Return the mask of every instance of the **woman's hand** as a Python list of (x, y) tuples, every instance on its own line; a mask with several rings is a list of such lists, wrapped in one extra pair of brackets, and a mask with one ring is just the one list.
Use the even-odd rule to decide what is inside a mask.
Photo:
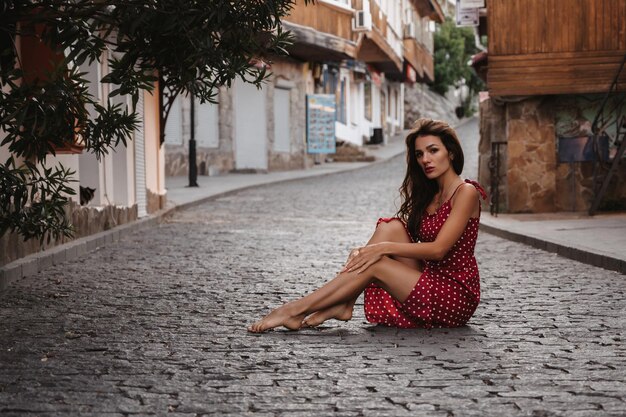
[(351, 251), (346, 264), (341, 272), (349, 272), (356, 271), (360, 273), (366, 270), (370, 266), (380, 260), (383, 256), (387, 254), (386, 249), (387, 246), (385, 242), (382, 242), (355, 249)]

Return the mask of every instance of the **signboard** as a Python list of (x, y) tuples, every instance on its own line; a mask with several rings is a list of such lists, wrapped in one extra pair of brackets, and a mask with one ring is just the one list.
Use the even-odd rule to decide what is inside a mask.
[(462, 9), (475, 8), (484, 8), (485, 6), (485, 0), (460, 0), (460, 6)]
[(593, 136), (568, 137), (558, 136), (558, 156), (559, 162), (589, 162), (596, 161), (599, 153), (600, 160), (607, 161), (609, 156), (609, 145), (608, 136), (604, 135), (597, 138), (596, 145), (598, 150), (594, 150), (594, 143)]
[(479, 8), (463, 8), (461, 5), (461, 0), (457, 0), (456, 5), (456, 26), (479, 26)]
[(306, 126), (307, 152), (311, 154), (328, 153), (336, 153), (336, 148), (335, 126), (336, 114), (336, 102), (335, 95), (329, 94), (312, 94), (306, 96)]

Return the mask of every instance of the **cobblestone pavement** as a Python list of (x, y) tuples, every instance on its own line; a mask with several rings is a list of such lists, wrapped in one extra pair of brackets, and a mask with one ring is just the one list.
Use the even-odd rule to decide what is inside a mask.
[(243, 191), (177, 214), (159, 227), (136, 234), (120, 242), (17, 283), (0, 295), (0, 415), (157, 415), (360, 416), (624, 416), (626, 412), (626, 349), (623, 343), (626, 277), (482, 233), (477, 250), (483, 285), (483, 301), (469, 325), (458, 329), (402, 330), (368, 325), (359, 304), (350, 323), (331, 322), (318, 329), (248, 334), (245, 326), (275, 306), (313, 289), (337, 272), (350, 248), (363, 243), (373, 230), (376, 218), (394, 213), (394, 196), (403, 174), (402, 157), (361, 170)]

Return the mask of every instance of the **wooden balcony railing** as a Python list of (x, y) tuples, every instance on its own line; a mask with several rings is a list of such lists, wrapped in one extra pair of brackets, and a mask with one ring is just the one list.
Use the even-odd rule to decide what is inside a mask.
[(318, 1), (314, 4), (305, 5), (303, 0), (297, 0), (291, 14), (284, 19), (285, 21), (311, 28), (324, 33), (333, 35), (348, 40), (352, 40), (352, 24), (353, 12), (349, 10), (334, 6), (330, 4)]

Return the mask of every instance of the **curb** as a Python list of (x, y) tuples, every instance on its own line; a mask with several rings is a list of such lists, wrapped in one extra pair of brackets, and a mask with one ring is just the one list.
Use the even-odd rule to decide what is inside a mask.
[(479, 228), (485, 232), (505, 239), (524, 244), (574, 260), (583, 263), (626, 274), (626, 261), (620, 259), (567, 246), (557, 243), (535, 237), (526, 235), (495, 227), (481, 222)]
[(60, 264), (66, 261), (77, 259), (87, 253), (111, 243), (119, 241), (121, 237), (131, 234), (148, 227), (158, 224), (158, 219), (172, 209), (165, 209), (148, 216), (119, 226), (112, 229), (87, 236), (59, 245), (43, 251), (31, 254), (0, 267), (0, 292), (8, 287), (11, 283), (42, 271), (51, 266)]

